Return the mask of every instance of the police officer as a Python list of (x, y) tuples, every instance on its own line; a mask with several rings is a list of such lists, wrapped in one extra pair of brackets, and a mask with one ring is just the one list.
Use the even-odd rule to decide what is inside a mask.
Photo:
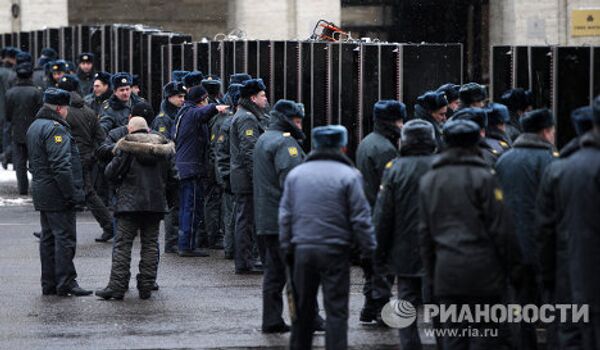
[(201, 85), (203, 80), (204, 80), (204, 76), (202, 72), (198, 71), (194, 71), (187, 73), (181, 80), (186, 90), (188, 90), (195, 86)]
[[(241, 89), (238, 109), (233, 118), (230, 133), (230, 156), (231, 170), (230, 181), (235, 199), (236, 218), (235, 223), (235, 273), (240, 274), (254, 274), (262, 272), (254, 266), (252, 254), (252, 243), (254, 235), (253, 182), (253, 154), (255, 145), (260, 135), (266, 131), (269, 121), (269, 116), (263, 112), (267, 104), (266, 87), (261, 79), (252, 79), (244, 82)], [(258, 241), (259, 250), (262, 250), (259, 242)], [(263, 256), (261, 252), (261, 261)]]
[(170, 186), (174, 184), (175, 172), (170, 159), (174, 151), (174, 143), (160, 135), (150, 133), (146, 120), (141, 117), (132, 117), (128, 123), (128, 135), (118, 141), (115, 147), (115, 156), (106, 168), (106, 177), (118, 186), (115, 214), (118, 218), (117, 234), (114, 245), (110, 280), (107, 287), (96, 291), (97, 296), (106, 299), (123, 299), (125, 291), (127, 291), (130, 278), (131, 251), (134, 239), (140, 231), (141, 257), (137, 279), (137, 287), (140, 299), (148, 299), (155, 284), (159, 253), (158, 247), (159, 224), (167, 208), (167, 200), (165, 196)]
[(121, 126), (126, 125), (133, 105), (141, 100), (139, 97), (131, 93), (131, 75), (128, 73), (123, 72), (112, 75), (111, 82), (113, 93), (112, 95), (108, 100), (103, 103), (100, 114), (100, 124), (104, 131), (106, 133), (115, 128)]
[(141, 97), (141, 81), (140, 76), (136, 74), (132, 74), (132, 82), (131, 86), (132, 94), (134, 94)]
[(80, 89), (79, 93), (81, 96), (85, 96), (90, 93), (91, 93), (95, 75), (96, 73), (94, 69), (94, 54), (90, 52), (84, 52), (79, 55), (78, 60), (79, 64), (77, 70), (77, 76), (79, 80), (80, 84)]
[(59, 59), (49, 63), (49, 75), (48, 86), (55, 87), (59, 81), (64, 75), (68, 73), (67, 68), (67, 61)]
[(414, 118), (422, 119), (430, 123), (434, 129), (436, 138), (438, 153), (443, 149), (442, 128), (447, 119), (448, 103), (447, 99), (444, 93), (440, 92), (429, 91), (418, 97), (414, 109)]
[(584, 106), (576, 109), (571, 112), (571, 120), (572, 124), (577, 136), (567, 143), (560, 151), (560, 158), (566, 158), (568, 157), (580, 149), (581, 145), (581, 139), (584, 134), (593, 129), (593, 111), (592, 107), (588, 106)]
[(448, 102), (447, 119), (451, 118), (454, 113), (458, 110), (460, 106), (460, 102), (459, 95), (460, 86), (452, 83), (448, 83), (439, 87), (436, 92), (444, 93), (446, 97)]
[(110, 73), (104, 72), (96, 72), (93, 79), (92, 92), (85, 96), (84, 100), (87, 105), (99, 116), (101, 112), (103, 103), (111, 97), (113, 93), (112, 89), (110, 87), (110, 83), (112, 76)]
[[(418, 250), (418, 208), (415, 204), (418, 200), (419, 181), (430, 168), (436, 146), (434, 131), (430, 123), (418, 119), (412, 120), (405, 124), (402, 130), (402, 143), (399, 157), (390, 162), (383, 176), (380, 193), (375, 204), (373, 221), (377, 239), (376, 260), (389, 264), (393, 273), (397, 276), (398, 286), (398, 298), (409, 302), (415, 307), (423, 303), (422, 290), (422, 283), (423, 271), (421, 259)], [(402, 349), (421, 349), (421, 343), (416, 322), (412, 325), (399, 331)]]
[[(459, 309), (467, 306), (473, 314), (475, 304), (498, 304), (505, 292), (507, 276), (519, 267), (519, 249), (515, 246), (510, 218), (504, 204), (504, 195), (492, 171), (479, 155), (477, 145), (481, 137), (479, 127), (473, 120), (455, 119), (444, 125), (444, 139), (448, 148), (433, 161), (431, 170), (424, 175), (419, 186), (419, 212), (420, 250), (428, 288), (438, 303), (446, 306), (455, 305)], [(445, 336), (442, 340), (444, 349), (499, 349), (505, 338), (499, 331), (498, 337), (455, 337)], [(443, 324), (444, 329), (457, 329), (463, 332), (467, 329), (494, 329), (498, 325), (485, 323), (469, 323), (465, 320), (449, 321)]]
[(180, 108), (183, 106), (186, 92), (182, 83), (178, 82), (170, 82), (163, 87), (163, 100), (160, 106), (160, 112), (152, 122), (151, 128), (171, 140), (171, 134), (175, 119)]
[(371, 210), (363, 191), (362, 177), (342, 151), (347, 146), (347, 131), (343, 126), (336, 125), (314, 128), (312, 134), (312, 141), (314, 149), (308, 156), (305, 163), (294, 168), (285, 179), (284, 188), (279, 210), (280, 245), (286, 260), (293, 267), (292, 278), (295, 289), (295, 299), (297, 318), (292, 327), (291, 349), (312, 349), (313, 324), (316, 312), (315, 305), (319, 286), (322, 286), (326, 316), (326, 336), (325, 343), (327, 349), (347, 349), (347, 339), (348, 302), (350, 281), (350, 256), (352, 243), (357, 242), (361, 249), (363, 256), (371, 258), (376, 245), (371, 219)]
[(263, 240), (265, 251), (265, 271), (263, 281), (263, 314), (262, 331), (266, 333), (277, 333), (289, 331), (289, 327), (283, 322), (282, 315), (283, 302), (281, 294), (286, 281), (285, 264), (280, 254), (279, 242), (278, 210), (285, 177), (294, 167), (300, 164), (305, 156), (300, 144), (305, 138), (302, 128), (302, 121), (304, 117), (304, 110), (302, 105), (289, 100), (279, 100), (275, 105), (271, 113), (271, 118), (268, 130), (260, 136), (256, 144), (253, 157), (254, 161), (253, 175), (255, 219), (257, 237)]
[(82, 165), (86, 205), (102, 229), (103, 230), (102, 237), (112, 237), (113, 232), (112, 221), (112, 216), (94, 189), (94, 184), (92, 176), (96, 163), (96, 159), (94, 155), (96, 149), (105, 138), (106, 136), (100, 125), (96, 115), (90, 108), (86, 106), (78, 92), (80, 90), (79, 81), (76, 75), (67, 74), (63, 76), (58, 83), (58, 87), (69, 92), (71, 96), (69, 112), (66, 119), (71, 127), (72, 136), (78, 146)]
[(171, 75), (171, 81), (179, 82), (183, 82), (183, 78), (189, 73), (190, 73), (189, 71), (181, 70), (174, 70)]
[(510, 115), (510, 119), (506, 126), (506, 132), (509, 138), (513, 141), (523, 132), (520, 121), (520, 119), (524, 114), (532, 109), (533, 103), (533, 95), (531, 91), (520, 88), (516, 88), (507, 91), (501, 95), (500, 102), (508, 107)]
[(31, 79), (33, 72), (31, 63), (28, 62), (17, 65), (16, 69), (17, 79), (16, 84), (7, 91), (6, 96), (6, 119), (12, 126), (12, 158), (16, 172), (19, 195), (28, 195), (29, 182), (27, 174), (27, 165), (28, 155), (26, 143), (26, 134), (38, 111), (41, 107), (43, 102), (43, 91), (38, 87), (34, 86)]
[[(560, 323), (559, 328), (559, 345), (560, 349), (577, 348), (588, 350), (600, 348), (600, 303), (597, 292), (600, 286), (596, 277), (600, 272), (598, 261), (600, 254), (600, 243), (598, 235), (600, 228), (597, 217), (597, 202), (600, 197), (600, 186), (597, 175), (600, 171), (600, 96), (594, 100), (593, 129), (581, 137), (581, 148), (570, 156), (548, 166), (541, 183), (538, 203), (539, 225), (539, 239), (542, 244), (541, 264), (544, 269), (544, 284), (555, 291), (555, 302), (583, 305), (589, 305), (589, 321), (574, 325), (570, 323)], [(573, 326), (579, 326), (579, 330)]]
[(210, 103), (214, 103), (223, 104), (222, 100), (221, 87), (222, 85), (220, 80), (209, 78), (210, 79), (205, 79), (201, 81), (202, 86), (206, 89), (209, 95), (209, 99)]
[[(516, 290), (517, 304), (537, 303), (541, 301), (541, 280), (539, 261), (539, 243), (536, 239), (535, 230), (535, 217), (536, 199), (542, 176), (546, 168), (558, 155), (554, 147), (555, 135), (555, 122), (552, 113), (546, 109), (539, 109), (526, 113), (520, 120), (524, 132), (515, 141), (512, 149), (501, 156), (496, 165), (499, 179), (504, 192), (507, 206), (511, 209), (512, 217), (516, 227), (516, 234), (524, 256), (524, 262), (528, 278), (526, 283)], [(537, 340), (535, 326), (523, 323), (516, 338), (518, 348), (537, 349)]]
[(506, 125), (509, 121), (510, 117), (508, 109), (505, 105), (497, 103), (491, 103), (485, 108), (488, 118), (488, 124), (486, 130), (486, 142), (501, 155), (509, 149), (511, 148), (512, 142), (506, 133)]
[(472, 82), (462, 85), (459, 91), (459, 96), (461, 103), (461, 108), (483, 108), (485, 105), (485, 101), (487, 98), (487, 94), (485, 86)]
[(2, 166), (6, 169), (12, 157), (10, 132), (11, 128), (9, 123), (6, 120), (5, 94), (9, 86), (9, 82), (14, 80), (15, 76), (14, 68), (16, 63), (16, 57), (19, 52), (19, 50), (13, 47), (6, 47), (2, 49), (2, 60), (3, 64), (0, 68), (0, 150), (2, 153)]
[(69, 93), (61, 89), (49, 88), (44, 94), (44, 105), (39, 111), (27, 134), (27, 147), (30, 157), (30, 166), (33, 176), (32, 189), (34, 206), (40, 213), (42, 231), (40, 241), (40, 251), (42, 270), (42, 294), (47, 295), (57, 294), (61, 296), (83, 296), (91, 294), (91, 291), (80, 288), (76, 280), (77, 276), (73, 262), (76, 246), (76, 224), (75, 207), (84, 201), (83, 183), (79, 153), (70, 133), (70, 127), (66, 121), (70, 99)]
[(43, 48), (40, 56), (38, 59), (37, 65), (34, 69), (33, 77), (32, 77), (34, 85), (39, 86), (44, 91), (48, 86), (48, 69), (47, 64), (57, 59), (58, 55), (54, 49), (50, 48)]
[(179, 223), (180, 227), (178, 244), (179, 256), (184, 257), (203, 257), (208, 256), (207, 252), (198, 247), (204, 245), (207, 238), (201, 233), (204, 225), (204, 182), (207, 175), (207, 166), (206, 162), (209, 137), (207, 123), (215, 115), (226, 110), (228, 106), (208, 104), (208, 94), (202, 86), (195, 86), (188, 91), (185, 103), (178, 114), (173, 138), (176, 144), (176, 164), (179, 172), (180, 186), (180, 211)]
[(234, 236), (235, 214), (233, 209), (234, 197), (231, 191), (230, 174), (230, 129), (233, 117), (237, 110), (242, 85), (233, 83), (229, 87), (227, 93), (227, 99), (230, 109), (225, 112), (218, 115), (210, 134), (215, 134), (214, 143), (214, 149), (217, 181), (223, 190), (223, 203), (222, 212), (223, 216), (224, 246), (224, 258), (229, 259), (234, 259)]
[[(359, 144), (356, 154), (356, 165), (363, 175), (364, 181), (365, 194), (371, 207), (374, 207), (382, 176), (387, 164), (398, 155), (398, 151), (401, 128), (406, 117), (406, 109), (403, 103), (393, 100), (383, 100), (375, 103), (373, 111), (374, 121), (374, 131), (367, 135)], [(360, 321), (368, 323), (376, 321), (383, 306), (389, 301), (390, 293), (385, 282), (380, 280), (385, 276), (379, 274), (385, 273), (384, 266), (376, 266), (378, 271), (371, 270), (372, 265), (370, 262), (362, 267), (365, 280), (363, 291), (365, 302), (360, 317)]]
[(488, 124), (488, 119), (486, 111), (481, 108), (474, 108), (468, 107), (460, 110), (453, 116), (452, 120), (457, 120), (461, 119), (466, 120), (470, 120), (476, 123), (480, 129), (480, 138), (477, 145), (482, 157), (490, 167), (494, 167), (500, 153), (491, 146), (486, 140), (486, 128)]

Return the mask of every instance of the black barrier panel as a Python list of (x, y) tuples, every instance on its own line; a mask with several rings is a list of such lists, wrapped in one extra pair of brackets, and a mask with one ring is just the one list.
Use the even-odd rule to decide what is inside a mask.
[(41, 50), (45, 47), (44, 38), (44, 31), (42, 30), (37, 30), (34, 35), (35, 49), (35, 54), (33, 51), (32, 54), (36, 60), (37, 61), (41, 55)]
[[(172, 66), (172, 45), (163, 45), (161, 48), (161, 69), (162, 69), (161, 73), (160, 86), (162, 87), (171, 80), (171, 72), (173, 71)], [(161, 96), (162, 99), (162, 93)]]
[(492, 57), (491, 74), (490, 74), (492, 81), (491, 80), (490, 95), (492, 100), (498, 102), (504, 92), (512, 88), (512, 48), (509, 46), (494, 46), (491, 53)]
[(548, 47), (530, 47), (530, 66), (529, 70), (531, 75), (531, 84), (530, 89), (532, 90), (534, 98), (534, 108), (550, 108), (552, 105), (551, 97), (552, 85), (552, 50)]
[(103, 40), (102, 39), (103, 32), (101, 27), (91, 27), (90, 30), (90, 51), (95, 55), (96, 59), (95, 65), (98, 71), (106, 71), (105, 61), (103, 57), (102, 44)]
[(44, 31), (44, 35), (45, 47), (50, 47), (57, 51), (59, 55), (59, 57), (62, 57), (59, 44), (60, 40), (59, 35), (59, 30), (54, 28), (49, 28)]
[(195, 70), (194, 54), (194, 50), (195, 44), (191, 43), (185, 43), (187, 44), (182, 44), (182, 48), (183, 54), (182, 61), (183, 69), (186, 70), (191, 71)]
[(114, 72), (113, 58), (112, 37), (112, 26), (105, 25), (100, 27), (100, 33), (101, 61), (101, 65), (105, 71)]
[(516, 55), (514, 59), (515, 67), (514, 66), (515, 82), (515, 87), (530, 89), (530, 81), (529, 58), (529, 51), (528, 47), (522, 46), (518, 46), (513, 49), (513, 54)]
[(229, 78), (235, 71), (235, 50), (233, 41), (224, 41), (220, 43), (223, 47), (222, 64), (223, 70), (221, 78), (222, 82), (227, 86), (229, 82)]
[(326, 96), (327, 100), (326, 104), (327, 108), (327, 114), (328, 124), (339, 124), (340, 122), (341, 105), (340, 92), (340, 71), (341, 65), (340, 55), (341, 49), (339, 43), (333, 43), (328, 46), (327, 52), (328, 56), (327, 62), (328, 62), (326, 79), (327, 83), (327, 92)]
[(113, 53), (114, 59), (114, 67), (115, 71), (122, 71), (131, 72), (130, 68), (129, 56), (130, 52), (129, 41), (129, 33), (131, 29), (126, 26), (115, 26), (113, 31), (114, 49)]
[[(270, 41), (259, 41), (258, 44), (259, 53), (258, 56), (258, 68), (256, 74), (253, 78), (262, 78), (267, 86), (267, 95), (270, 100), (272, 97), (271, 92), (272, 87), (270, 83), (271, 79), (271, 45), (272, 45)], [(271, 100), (268, 102), (273, 103), (273, 101)]]
[(311, 138), (310, 136), (312, 128), (312, 52), (312, 44), (308, 42), (302, 42), (300, 45), (300, 76), (301, 82), (300, 95), (298, 98), (298, 102), (304, 103), (305, 113), (305, 117), (303, 121), (303, 131), (307, 137), (303, 145), (304, 150), (308, 152), (311, 148)]
[(90, 26), (82, 25), (77, 25), (75, 32), (75, 44), (76, 44), (75, 48), (77, 53), (86, 52), (90, 52)]
[(245, 44), (247, 44), (246, 67), (246, 70), (241, 72), (249, 74), (254, 77), (257, 75), (258, 65), (258, 41), (249, 41)]
[(555, 106), (554, 110), (557, 123), (557, 146), (560, 148), (566, 144), (571, 138), (575, 136), (574, 130), (570, 120), (570, 115), (571, 111), (579, 107), (590, 104), (590, 47), (559, 47), (554, 49), (555, 55), (554, 60), (556, 75), (555, 85), (556, 93)]
[(11, 36), (13, 45), (14, 46), (18, 48), (19, 46), (19, 38), (18, 33), (14, 32), (10, 34), (12, 35)]
[(173, 44), (175, 45), (171, 45), (171, 56), (172, 54), (171, 60), (172, 60), (171, 64), (172, 70), (186, 70), (184, 69), (183, 58), (183, 44)]
[(196, 69), (206, 75), (209, 73), (210, 69), (209, 61), (210, 51), (210, 43), (196, 43)]
[(361, 138), (360, 131), (360, 120), (358, 114), (359, 107), (358, 90), (358, 83), (360, 45), (349, 43), (341, 45), (340, 71), (339, 75), (341, 114), (341, 124), (347, 128), (349, 134), (348, 147), (348, 154), (353, 158)]
[(146, 92), (142, 95), (146, 96), (149, 101), (151, 94), (150, 86), (151, 88), (150, 77), (151, 76), (150, 69), (150, 65), (151, 61), (150, 57), (151, 51), (151, 38), (154, 31), (145, 31), (140, 35), (142, 36), (141, 51), (141, 72), (140, 77), (142, 85), (142, 89)]
[(143, 32), (139, 30), (133, 30), (128, 34), (130, 35), (131, 51), (131, 73), (139, 76), (142, 91), (143, 91), (144, 80), (143, 79), (143, 62), (142, 64), (143, 56)]
[(154, 34), (150, 34), (148, 40), (148, 69), (147, 73), (148, 83), (148, 89), (149, 93), (148, 97), (148, 101), (153, 107), (156, 112), (159, 108), (162, 96), (162, 83), (163, 77), (161, 73), (162, 71), (162, 47), (169, 44), (169, 34), (156, 33)]
[(206, 74), (210, 75), (214, 74), (215, 75), (221, 76), (222, 71), (221, 60), (222, 42), (210, 42), (209, 51), (209, 70)]
[(59, 29), (59, 43), (60, 49), (59, 54), (63, 59), (75, 62), (77, 58), (75, 52), (73, 45), (74, 45), (73, 34), (73, 27), (63, 27)]
[(269, 83), (271, 95), (269, 97), (272, 104), (285, 97), (286, 74), (285, 49), (286, 42), (282, 41), (273, 41), (271, 48), (271, 65), (270, 63), (271, 71)]
[(300, 83), (300, 42), (287, 42), (285, 49), (285, 64), (286, 68), (284, 73), (286, 75), (285, 92), (284, 94), (286, 99), (292, 100), (297, 102), (299, 97)]
[(238, 73), (245, 72), (247, 68), (246, 62), (247, 62), (247, 41), (234, 41), (234, 63), (233, 72)]
[(600, 47), (596, 47), (592, 49), (593, 53), (593, 67), (592, 65), (593, 73), (592, 75), (593, 79), (592, 94), (592, 98), (594, 98), (598, 96), (600, 96)]
[(324, 43), (312, 43), (312, 101), (311, 105), (312, 111), (312, 127), (324, 126), (328, 124), (327, 111), (328, 107), (327, 104), (328, 100), (327, 96), (328, 88), (327, 83), (328, 51), (328, 44)]
[(374, 104), (379, 100), (379, 87), (380, 83), (379, 68), (379, 45), (375, 44), (363, 44), (361, 47), (361, 57), (362, 63), (360, 68), (361, 72), (359, 79), (363, 81), (359, 85), (359, 99), (362, 101), (359, 113), (362, 118), (361, 129), (361, 138), (365, 136), (372, 131), (373, 123), (372, 113)]
[(29, 32), (21, 32), (17, 35), (19, 35), (19, 46), (20, 50), (30, 52), (31, 54), (31, 33)]
[(394, 44), (387, 45), (383, 43), (380, 47), (380, 59), (381, 63), (380, 68), (381, 83), (380, 88), (380, 100), (399, 100), (400, 89), (399, 84), (399, 46)]
[(11, 33), (5, 33), (1, 35), (2, 41), (2, 46), (5, 47), (9, 46), (13, 46), (12, 36)]
[[(413, 115), (414, 107), (417, 97), (429, 90), (435, 90), (444, 83), (449, 83), (462, 84), (461, 73), (462, 62), (461, 58), (462, 54), (462, 46), (459, 44), (449, 44), (447, 45), (403, 45), (403, 80), (402, 87), (403, 101), (406, 105), (410, 116)], [(435, 56), (435, 59), (429, 59)]]

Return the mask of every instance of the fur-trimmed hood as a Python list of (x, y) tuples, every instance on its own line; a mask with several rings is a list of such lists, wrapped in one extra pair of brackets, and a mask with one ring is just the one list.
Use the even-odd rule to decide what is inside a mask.
[(140, 132), (142, 133), (137, 133), (129, 134), (119, 140), (113, 148), (113, 153), (117, 153), (119, 151), (132, 154), (140, 162), (146, 164), (152, 164), (163, 159), (167, 159), (175, 153), (175, 146), (173, 142), (158, 134)]

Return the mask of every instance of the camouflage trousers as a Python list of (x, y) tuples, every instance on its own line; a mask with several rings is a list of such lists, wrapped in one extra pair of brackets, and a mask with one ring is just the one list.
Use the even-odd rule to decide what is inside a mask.
[(117, 234), (114, 239), (111, 274), (108, 287), (116, 291), (123, 292), (128, 289), (129, 281), (131, 276), (130, 269), (132, 244), (139, 230), (140, 233), (141, 249), (139, 267), (139, 273), (137, 276), (137, 288), (141, 290), (150, 290), (155, 283), (158, 265), (159, 245), (158, 247), (159, 224), (163, 216), (156, 213), (130, 213), (126, 214), (119, 214), (117, 222)]

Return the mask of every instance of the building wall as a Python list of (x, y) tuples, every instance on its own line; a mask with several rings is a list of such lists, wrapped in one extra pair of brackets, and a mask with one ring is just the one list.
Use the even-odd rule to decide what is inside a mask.
[(227, 33), (228, 1), (218, 0), (182, 0), (178, 1), (150, 0), (130, 0), (126, 1), (118, 0), (90, 1), (70, 0), (68, 5), (69, 9), (69, 21), (70, 25), (83, 24), (113, 23), (136, 24), (146, 24), (151, 26), (192, 35), (195, 41), (204, 37), (213, 38), (217, 33)]
[[(16, 31), (28, 31), (40, 29), (46, 27), (58, 27), (68, 25), (67, 0), (0, 0), (0, 33)], [(13, 3), (20, 3), (20, 16), (14, 20), (11, 13), (11, 7)]]
[(500, 1), (490, 1), (490, 40), (492, 45), (500, 44), (505, 45), (600, 45), (600, 36), (590, 37), (571, 37), (571, 11), (575, 9), (600, 8), (599, 0), (539, 0), (535, 1), (504, 0)]

